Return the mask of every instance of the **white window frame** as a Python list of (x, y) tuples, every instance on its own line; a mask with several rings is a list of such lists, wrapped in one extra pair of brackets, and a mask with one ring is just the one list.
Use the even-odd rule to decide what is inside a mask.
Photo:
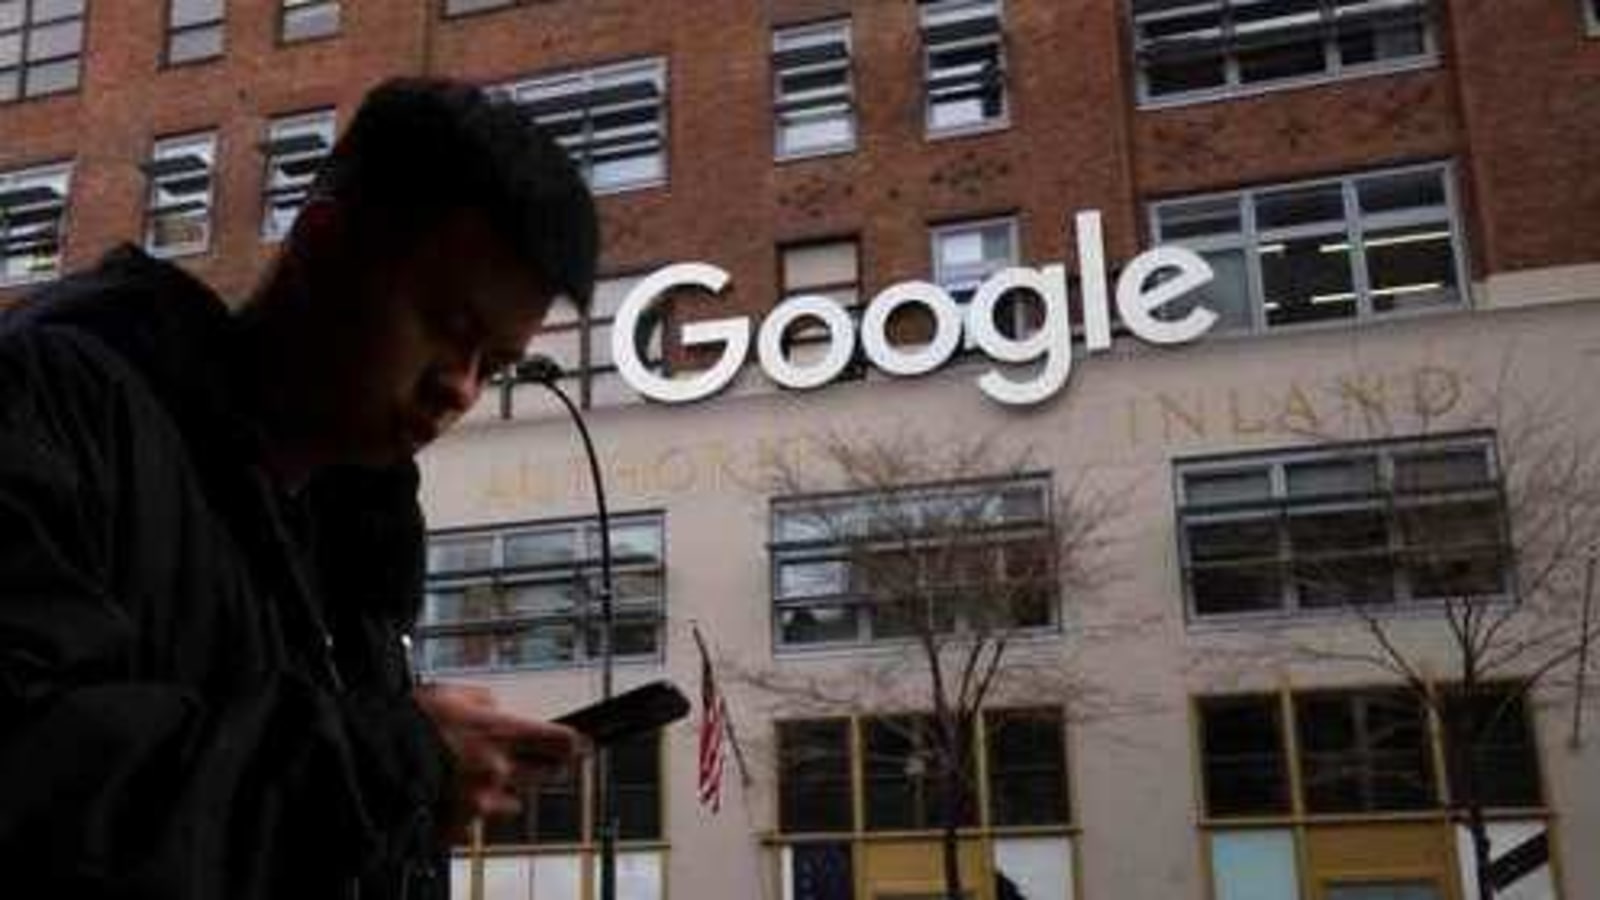
[[(197, 19), (179, 23), (177, 17), (179, 0), (167, 0), (167, 25), (165, 37), (164, 63), (169, 66), (196, 64), (221, 57), (225, 53), (227, 0), (216, 0), (216, 12), (214, 17)], [(178, 38), (203, 32), (216, 32), (216, 46), (214, 51), (180, 58), (174, 57), (174, 47)]]
[[(151, 157), (145, 168), (148, 183), (146, 205), (145, 247), (152, 255), (171, 257), (200, 253), (209, 250), (212, 237), (217, 146), (217, 131), (203, 131), (157, 139), (152, 146)], [(199, 219), (203, 236), (200, 240), (182, 244), (160, 246), (156, 243), (157, 219), (169, 216)], [(198, 190), (179, 189), (178, 193), (194, 198), (184, 202), (162, 205), (163, 194), (176, 186), (190, 188), (203, 179)], [(197, 167), (190, 161), (197, 159), (204, 165)]]
[[(0, 86), (10, 81), (16, 87), (13, 95), (0, 87), (0, 105), (36, 98), (77, 91), (82, 84), (88, 0), (66, 0), (69, 5), (66, 12), (40, 19), (39, 7), (45, 0), (0, 0), (0, 14), (12, 9), (16, 18), (13, 25), (0, 18), (0, 46), (12, 45), (16, 61), (12, 64), (0, 64)], [(35, 39), (42, 31), (75, 27), (77, 31), (76, 47), (70, 52), (59, 52), (45, 55), (34, 47)], [(30, 89), (36, 74), (43, 69), (67, 68), (71, 70), (70, 82), (42, 90)]]
[[(1295, 557), (1289, 542), (1288, 518), (1298, 514), (1377, 510), (1385, 514), (1388, 537), (1387, 554), (1391, 569), (1392, 601), (1367, 607), (1382, 612), (1437, 607), (1436, 598), (1415, 598), (1401, 556), (1406, 548), (1401, 527), (1391, 514), (1394, 509), (1468, 500), (1497, 499), (1501, 505), (1501, 545), (1506, 551), (1499, 592), (1479, 597), (1485, 602), (1502, 603), (1513, 600), (1513, 579), (1508, 514), (1501, 487), (1504, 477), (1493, 434), (1484, 431), (1420, 438), (1406, 438), (1176, 460), (1173, 466), (1176, 536), (1186, 618), (1191, 625), (1348, 614), (1345, 604), (1302, 608), (1294, 575)], [(1267, 609), (1201, 613), (1197, 606), (1191, 573), (1192, 560), (1188, 526), (1274, 521), (1279, 544), (1273, 553), (1279, 575), (1279, 605)], [(1394, 469), (1395, 457), (1432, 454), (1464, 449), (1483, 452), (1490, 480), (1479, 486), (1443, 488), (1434, 493), (1396, 496)], [(1341, 461), (1356, 455), (1373, 455), (1378, 465), (1378, 486), (1370, 498), (1290, 498), (1288, 490), (1286, 468), (1297, 463)], [(1270, 475), (1270, 499), (1219, 505), (1215, 511), (1189, 504), (1186, 477), (1264, 471)]]
[[(295, 44), (335, 37), (343, 31), (343, 15), (342, 0), (280, 0), (279, 9), (279, 40), (281, 44)], [(309, 13), (319, 12), (331, 11), (332, 15), (331, 24), (324, 26), (319, 30), (291, 36), (290, 31), (291, 18)]]
[[(0, 199), (10, 195), (15, 202), (0, 209), (0, 288), (55, 280), (61, 273), (65, 247), (67, 217), (73, 169), (72, 162), (57, 162), (0, 172)], [(7, 219), (7, 213), (15, 217), (19, 212), (25, 215), (47, 214), (54, 209), (54, 254), (35, 258), (21, 275), (9, 275), (13, 255), (6, 244), (12, 228)], [(24, 222), (24, 235), (49, 232), (46, 218), (36, 223)], [(24, 254), (15, 254), (20, 259), (25, 259)]]
[[(607, 65), (532, 76), (501, 87), (516, 103), (532, 108), (535, 120), (553, 132), (558, 143), (567, 151), (594, 193), (602, 195), (663, 186), (669, 182), (669, 73), (665, 58), (649, 57)], [(624, 126), (611, 140), (639, 149), (653, 146), (657, 172), (645, 176), (597, 183), (594, 146), (597, 137), (594, 120), (602, 115), (634, 112), (654, 107), (654, 122)], [(621, 91), (621, 98), (611, 102), (593, 103), (595, 95), (603, 98), (605, 90)], [(553, 105), (555, 109), (543, 113), (539, 107)], [(562, 103), (567, 98), (580, 98), (576, 103)], [(649, 158), (650, 154), (643, 154), (633, 158)], [(633, 97), (630, 92), (650, 95)]]
[[(557, 519), (502, 526), (446, 529), (430, 533), (426, 590), (430, 596), (417, 627), (414, 645), (418, 670), (432, 672), (486, 672), (575, 669), (599, 664), (599, 655), (591, 656), (586, 651), (586, 629), (597, 624), (601, 608), (598, 594), (588, 598), (577, 597), (566, 612), (522, 613), (486, 619), (431, 621), (429, 606), (433, 593), (465, 589), (474, 585), (511, 586), (522, 584), (570, 584), (587, 575), (600, 579), (600, 530), (597, 518), (574, 519)], [(616, 654), (617, 661), (657, 663), (664, 658), (667, 635), (666, 518), (664, 513), (632, 513), (611, 515), (612, 533), (629, 528), (653, 528), (660, 553), (653, 559), (629, 556), (613, 543), (613, 569), (618, 581), (630, 576), (655, 577), (659, 590), (645, 600), (614, 597), (614, 612), (619, 624), (629, 620), (651, 622), (655, 628), (654, 651), (648, 654)], [(572, 659), (456, 667), (432, 665), (428, 655), (430, 639), (481, 636), (491, 640), (497, 634), (524, 632), (540, 625), (566, 625), (572, 627)], [(577, 556), (571, 560), (516, 566), (507, 564), (506, 542), (522, 537), (570, 532)], [(484, 568), (437, 570), (434, 565), (434, 552), (442, 543), (488, 541), (490, 563)]]
[[(622, 380), (611, 354), (610, 338), (617, 308), (630, 290), (649, 273), (637, 272), (599, 277), (589, 306), (580, 311), (568, 298), (558, 296), (526, 351), (526, 356), (545, 356), (561, 366), (561, 383), (579, 406), (585, 409), (623, 405), (634, 400), (617, 400), (613, 395), (636, 399), (636, 393)], [(654, 322), (656, 326), (642, 350), (643, 363), (654, 369), (665, 371), (664, 345), (666, 328), (666, 309), (659, 306), (645, 315), (646, 324)], [(555, 341), (572, 341), (565, 353), (553, 345)], [(499, 380), (501, 390), (515, 390), (515, 385), (507, 380)]]
[[(862, 491), (772, 498), (770, 505), (769, 585), (773, 647), (779, 655), (800, 654), (854, 647), (900, 647), (916, 641), (915, 635), (875, 636), (868, 600), (858, 597), (850, 586), (850, 551), (863, 549), (858, 540), (814, 535), (818, 516), (835, 523), (850, 523), (856, 509), (867, 514), (903, 503), (911, 510), (952, 499), (976, 498), (1003, 504), (1007, 494), (1022, 491), (1038, 496), (1040, 513), (1038, 519), (1019, 522), (1002, 518), (993, 525), (996, 545), (1023, 544), (1048, 532), (1055, 517), (1050, 474), (1029, 474), (905, 487), (888, 496)], [(792, 609), (853, 607), (855, 637), (825, 641), (785, 641), (783, 614)], [(841, 587), (835, 592), (784, 593), (784, 571), (790, 565), (831, 565), (841, 566)], [(1062, 623), (1061, 585), (1053, 580), (1048, 624), (1033, 626), (1016, 626), (1005, 630), (1015, 636), (1058, 632)], [(963, 616), (956, 616), (953, 639), (965, 629)], [(895, 546), (904, 538), (891, 536), (888, 543)]]
[[(776, 29), (773, 34), (772, 59), (775, 158), (781, 161), (850, 152), (857, 148), (858, 124), (855, 107), (852, 20), (847, 18)], [(842, 141), (792, 147), (786, 136), (795, 121), (831, 120), (836, 118), (841, 120), (848, 134)], [(785, 76), (821, 75), (840, 72), (840, 84), (784, 95), (783, 84)], [(819, 52), (827, 58), (786, 64), (785, 55)], [(842, 56), (833, 56), (827, 49), (833, 46), (842, 48)], [(785, 110), (786, 104), (801, 106), (798, 110)]]
[[(1017, 216), (1010, 215), (977, 219), (946, 222), (930, 227), (930, 251), (934, 281), (963, 303), (985, 278), (1002, 269), (1018, 265), (1020, 257), (1020, 230)], [(942, 252), (944, 242), (954, 237), (975, 233), (980, 235), (997, 228), (1004, 229), (1011, 252), (1009, 258), (984, 265), (980, 275), (976, 268), (973, 275), (960, 275), (951, 272)]]
[[(1005, 13), (1003, 0), (918, 0), (919, 40), (921, 44), (922, 86), (925, 134), (931, 139), (980, 133), (1008, 128), (1011, 122), (1012, 100), (1010, 93), (1008, 61), (1005, 43)], [(999, 84), (1000, 113), (993, 117), (983, 117), (976, 121), (942, 126), (935, 123), (935, 107), (933, 57), (935, 52), (982, 47), (993, 44)], [(976, 22), (991, 17), (997, 21), (994, 33), (967, 36), (936, 45), (929, 42), (929, 31), (938, 28), (947, 27), (968, 21)]]
[[(1127, 8), (1128, 26), (1132, 41), (1139, 107), (1150, 108), (1205, 102), (1356, 78), (1383, 75), (1438, 66), (1439, 56), (1436, 22), (1430, 6), (1440, 0), (1371, 0), (1368, 5), (1400, 7), (1410, 5), (1420, 6), (1423, 29), (1423, 51), (1417, 55), (1346, 66), (1340, 57), (1335, 13), (1328, 8), (1323, 9), (1320, 21), (1323, 34), (1324, 67), (1322, 71), (1272, 80), (1245, 82), (1241, 79), (1237, 44), (1233, 43), (1234, 30), (1229, 13), (1233, 6), (1246, 0), (1195, 0), (1141, 16), (1134, 10), (1135, 0), (1129, 0)], [(1141, 23), (1190, 15), (1208, 9), (1218, 10), (1221, 26), (1215, 31), (1223, 55), (1224, 83), (1220, 86), (1157, 94), (1151, 94), (1147, 69), (1142, 60), (1145, 51), (1141, 39)]]
[[(1178, 244), (1201, 254), (1224, 251), (1243, 252), (1251, 321), (1243, 328), (1226, 329), (1227, 333), (1255, 335), (1329, 328), (1342, 328), (1421, 316), (1454, 313), (1470, 308), (1471, 289), (1466, 236), (1456, 190), (1454, 164), (1448, 161), (1360, 172), (1293, 182), (1260, 185), (1242, 190), (1171, 197), (1148, 204), (1147, 215), (1153, 244)], [(1260, 195), (1339, 184), (1343, 205), (1344, 240), (1356, 249), (1351, 255), (1351, 282), (1356, 302), (1356, 315), (1299, 323), (1268, 324), (1261, 260), (1264, 233), (1257, 227), (1256, 200)], [(1434, 224), (1449, 230), (1453, 255), (1452, 268), (1456, 281), (1453, 301), (1383, 312), (1374, 309), (1365, 239), (1366, 231)], [(1441, 181), (1444, 201), (1441, 207), (1424, 207), (1366, 215), (1361, 212), (1357, 186), (1365, 180), (1436, 171)], [(1239, 231), (1230, 234), (1166, 238), (1161, 218), (1163, 211), (1183, 206), (1231, 199), (1238, 201)], [(1329, 231), (1320, 224), (1267, 231), (1266, 243)], [(1225, 333), (1220, 326), (1213, 333)]]
[[(277, 241), (286, 236), (307, 199), (318, 168), (332, 150), (337, 127), (335, 110), (325, 109), (316, 111), (273, 118), (268, 122), (267, 139), (262, 148), (265, 158), (265, 175), (263, 180), (261, 233), (264, 240)], [(292, 207), (295, 212), (280, 226), (273, 213), (275, 208), (288, 209)], [(278, 203), (275, 198), (288, 197), (294, 202)]]

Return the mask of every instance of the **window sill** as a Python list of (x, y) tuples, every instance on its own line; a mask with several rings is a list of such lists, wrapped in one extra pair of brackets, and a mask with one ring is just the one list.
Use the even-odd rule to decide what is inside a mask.
[(1154, 98), (1145, 96), (1142, 87), (1136, 109), (1140, 112), (1163, 110), (1259, 97), (1263, 95), (1322, 87), (1332, 84), (1362, 80), (1431, 69), (1440, 68), (1440, 59), (1436, 53), (1389, 65), (1381, 65), (1349, 72), (1327, 73), (1277, 81), (1235, 86)]
[[(1196, 821), (1196, 827), (1206, 831), (1225, 831), (1304, 827), (1402, 823), (1445, 823), (1462, 818), (1463, 813), (1443, 806), (1421, 810), (1336, 813), (1316, 813), (1245, 816), (1221, 818), (1202, 817)], [(1492, 821), (1523, 821), (1531, 819), (1550, 819), (1553, 815), (1548, 806), (1485, 809), (1485, 817)]]
[(668, 178), (662, 178), (645, 181), (625, 183), (613, 186), (598, 187), (591, 184), (590, 189), (594, 196), (599, 197), (615, 196), (632, 192), (668, 187)]
[(81, 93), (81, 78), (80, 84), (67, 88), (40, 93), (24, 95), (20, 94), (16, 97), (10, 99), (0, 100), (0, 108), (19, 106), (32, 103), (37, 103), (74, 95)]
[(181, 60), (173, 60), (164, 56), (159, 66), (160, 72), (191, 69), (218, 62), (224, 59), (226, 55), (225, 51), (201, 57)]
[[(760, 841), (765, 845), (779, 847), (823, 843), (857, 842), (878, 843), (937, 840), (941, 833), (939, 828), (890, 830), (823, 832), (798, 832), (788, 833), (771, 831), (761, 834)], [(1081, 827), (1070, 822), (1050, 825), (1016, 826), (970, 826), (956, 829), (960, 838), (988, 838), (1066, 836), (1075, 836), (1081, 832)]]
[(280, 35), (275, 45), (280, 49), (284, 49), (308, 45), (313, 45), (336, 40), (342, 36), (342, 29), (325, 34), (310, 35), (299, 37), (289, 38)]

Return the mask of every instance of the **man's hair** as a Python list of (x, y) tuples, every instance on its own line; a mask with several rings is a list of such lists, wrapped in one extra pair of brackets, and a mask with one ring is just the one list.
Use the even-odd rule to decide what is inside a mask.
[(592, 292), (598, 249), (598, 228), (592, 195), (564, 151), (510, 100), (463, 82), (440, 79), (401, 78), (384, 82), (369, 93), (317, 176), (312, 194), (334, 199), (360, 233), (390, 240), (402, 248), (462, 210), (478, 212), (514, 255), (526, 260), (544, 287), (585, 306)]

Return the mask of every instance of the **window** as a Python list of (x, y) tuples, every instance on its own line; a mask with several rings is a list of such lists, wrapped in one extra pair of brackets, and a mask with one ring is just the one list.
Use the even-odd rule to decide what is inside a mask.
[(26, 98), (76, 90), (80, 81), (86, 0), (0, 0), (0, 103)]
[(1035, 476), (946, 486), (909, 487), (892, 493), (775, 499), (772, 514), (772, 563), (777, 643), (790, 648), (907, 639), (921, 633), (995, 632), (1001, 629), (1043, 629), (1055, 625), (1058, 587), (1052, 566), (1048, 476)]
[(1473, 796), (1484, 806), (1502, 808), (1531, 808), (1543, 806), (1537, 751), (1524, 696), (1503, 685), (1481, 685), (1470, 695), (1458, 687), (1445, 694), (1442, 710), (1442, 725), (1454, 751), (1446, 756), (1452, 803), (1465, 806)]
[(1412, 694), (1398, 691), (1317, 693), (1298, 696), (1295, 703), (1305, 808), (1311, 813), (1336, 813), (1401, 811), (1431, 808), (1436, 805), (1427, 721), (1423, 707)]
[(983, 221), (953, 223), (932, 229), (932, 241), (935, 281), (944, 288), (960, 303), (967, 303), (983, 281), (996, 272), (1016, 264), (1018, 257), (1017, 221), (1010, 217)]
[[(600, 820), (594, 757), (590, 755), (580, 767), (543, 776), (537, 785), (524, 788), (522, 810), (516, 817), (485, 818), (485, 844), (492, 847), (598, 843), (596, 828)], [(655, 732), (623, 740), (609, 746), (611, 782), (615, 793), (619, 841), (651, 841), (662, 837), (662, 773), (660, 732)]]
[(1428, 0), (1132, 0), (1141, 97), (1146, 101), (1219, 97), (1282, 84), (1358, 75), (1433, 62), (1434, 56)]
[(285, 43), (334, 36), (341, 30), (341, 3), (337, 0), (282, 0), (280, 30), (281, 40)]
[(162, 139), (155, 143), (150, 161), (144, 167), (149, 184), (145, 245), (154, 254), (167, 256), (206, 251), (210, 242), (216, 143), (216, 133), (209, 132)]
[[(861, 296), (859, 246), (854, 238), (792, 245), (780, 248), (780, 291), (784, 299), (805, 295), (826, 297), (838, 303), (859, 319)], [(823, 325), (811, 320), (802, 320), (789, 330), (785, 337), (790, 356), (799, 364), (806, 365), (820, 359), (827, 349), (827, 333)], [(866, 367), (857, 359), (841, 377), (860, 378)]]
[(1205, 791), (1206, 814), (1210, 817), (1249, 815), (1287, 814), (1290, 808), (1288, 770), (1284, 755), (1279, 700), (1276, 696), (1213, 698), (1202, 700), (1200, 705), (1201, 725), (1200, 735)]
[[(429, 538), (427, 591), (418, 633), (418, 667), (427, 670), (489, 670), (577, 665), (598, 658), (601, 652), (600, 532), (593, 519), (434, 534)], [(663, 555), (664, 523), (659, 515), (613, 516), (611, 540), (615, 579), (613, 651), (618, 659), (654, 659), (660, 656), (665, 584)]]
[(55, 278), (60, 272), (64, 234), (64, 219), (71, 175), (70, 164), (60, 163), (7, 172), (0, 171), (0, 286)]
[(993, 710), (986, 715), (985, 733), (987, 744), (990, 820), (995, 826), (1014, 826), (1059, 824), (1069, 822), (1069, 815), (1063, 718), (1059, 709)]
[(1257, 332), (1331, 321), (1370, 321), (1418, 310), (1459, 307), (1464, 302), (1462, 252), (1448, 166), (1434, 165), (1154, 204), (1153, 229), (1157, 242), (1183, 244), (1206, 258), (1217, 274), (1212, 284), (1190, 294), (1191, 302), (1167, 306), (1165, 316), (1183, 316), (1194, 303), (1203, 303), (1220, 315), (1219, 330)]
[(1469, 434), (1419, 440), (1336, 446), (1276, 454), (1251, 454), (1178, 462), (1180, 542), (1191, 615), (1200, 618), (1245, 614), (1307, 611), (1359, 604), (1399, 604), (1430, 600), (1502, 597), (1510, 593), (1505, 509), (1490, 435)]
[[(924, 830), (942, 827), (949, 813), (949, 803), (940, 779), (941, 759), (949, 752), (935, 733), (936, 721), (928, 715), (911, 715), (867, 719), (863, 724), (866, 830)], [(976, 825), (975, 759), (969, 748), (963, 754), (955, 820), (964, 826)], [(970, 735), (961, 738), (970, 749)]]
[(262, 149), (266, 159), (266, 171), (262, 233), (267, 240), (276, 240), (286, 236), (305, 201), (320, 166), (332, 148), (336, 129), (334, 111), (329, 110), (274, 119), (269, 123), (268, 138)]
[(222, 55), (224, 43), (225, 0), (170, 0), (168, 11), (166, 58), (169, 65), (210, 59)]
[(666, 66), (659, 58), (533, 78), (508, 86), (507, 90), (567, 151), (597, 193), (659, 185), (666, 180), (665, 134)]
[(852, 831), (852, 816), (850, 721), (846, 719), (778, 723), (780, 779), (779, 816), (781, 830), (790, 833)]
[(928, 134), (970, 131), (1002, 125), (1008, 117), (1000, 0), (918, 0), (924, 59), (925, 117)]
[(1584, 9), (1588, 25), (1588, 33), (1592, 36), (1600, 35), (1600, 0), (1584, 0)]
[(444, 13), (447, 17), (510, 7), (514, 5), (517, 0), (444, 0)]
[(1442, 686), (1438, 731), (1430, 727), (1427, 707), (1411, 691), (1398, 689), (1315, 691), (1293, 693), (1291, 706), (1298, 753), (1300, 796), (1291, 797), (1284, 708), (1279, 695), (1210, 696), (1197, 700), (1206, 816), (1212, 819), (1282, 817), (1298, 810), (1311, 815), (1342, 815), (1437, 809), (1442, 803), (1433, 764), (1436, 741), (1449, 765), (1449, 803), (1459, 805), (1467, 802), (1463, 783), (1468, 757), (1476, 761), (1482, 805), (1492, 809), (1541, 808), (1536, 741), (1524, 698), (1504, 684), (1484, 685), (1470, 701), (1458, 687)]
[[(529, 355), (542, 355), (558, 363), (563, 371), (562, 386), (584, 408), (618, 405), (637, 399), (635, 392), (620, 378), (612, 353), (612, 334), (615, 314), (630, 291), (642, 280), (642, 275), (599, 279), (588, 309), (582, 312), (567, 298), (558, 298), (549, 311), (540, 331), (528, 348)], [(658, 305), (649, 313), (643, 330), (647, 337), (636, 350), (648, 366), (664, 368), (665, 305)]]
[(776, 128), (776, 154), (779, 159), (853, 149), (855, 142), (855, 122), (851, 64), (850, 22), (844, 21), (776, 30), (772, 58)]

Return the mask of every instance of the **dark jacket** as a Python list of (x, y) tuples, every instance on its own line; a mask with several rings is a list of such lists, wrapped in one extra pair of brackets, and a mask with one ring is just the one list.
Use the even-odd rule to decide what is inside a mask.
[(55, 285), (0, 322), (0, 868), (15, 896), (208, 900), (428, 897), (446, 894), (436, 824), (449, 758), (435, 731), (411, 700), (404, 636), (421, 592), (422, 538), (415, 470), (322, 473), (295, 498), (282, 494), (260, 465), (259, 444), (233, 366), (238, 354), (237, 322), (210, 291), (178, 269), (124, 247), (92, 271)]

